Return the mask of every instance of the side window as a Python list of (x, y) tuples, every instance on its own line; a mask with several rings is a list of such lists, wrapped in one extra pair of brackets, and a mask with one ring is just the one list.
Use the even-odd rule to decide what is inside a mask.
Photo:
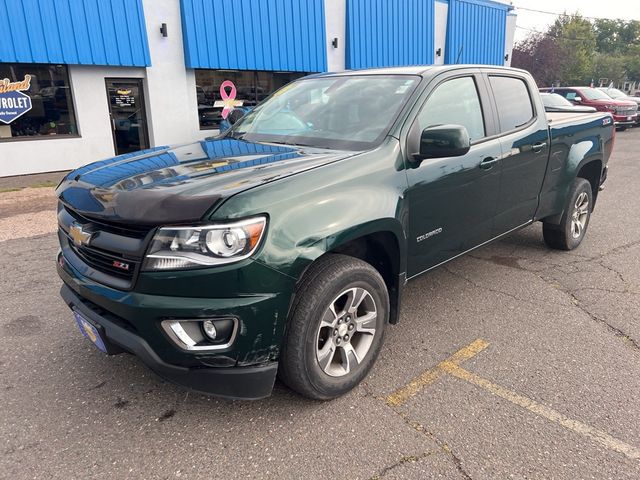
[(534, 117), (532, 103), (526, 83), (520, 78), (501, 76), (489, 76), (491, 85), (496, 101), (501, 132), (506, 132), (521, 127), (530, 121)]
[(430, 126), (446, 124), (455, 124), (465, 126), (472, 141), (485, 137), (485, 130), (480, 101), (474, 79), (470, 77), (462, 77), (447, 81), (436, 88), (429, 98), (418, 116), (418, 121), (421, 131)]
[(566, 99), (571, 101), (575, 99), (577, 95), (577, 93), (573, 91), (566, 91), (564, 94), (564, 95)]

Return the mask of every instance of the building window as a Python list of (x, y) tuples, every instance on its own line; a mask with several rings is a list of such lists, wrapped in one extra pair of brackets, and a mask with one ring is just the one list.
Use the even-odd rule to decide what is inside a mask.
[(67, 67), (63, 65), (7, 64), (0, 64), (0, 141), (43, 138), (52, 138), (62, 136), (76, 136), (78, 133)]
[[(236, 89), (234, 101), (236, 105), (246, 107), (253, 107), (273, 92), (290, 82), (307, 74), (305, 73), (293, 72), (248, 71), (232, 70), (195, 70), (199, 120), (201, 130), (218, 129), (222, 120), (223, 100), (220, 89), (224, 81), (231, 81)], [(227, 96), (231, 93), (230, 89), (225, 90)]]

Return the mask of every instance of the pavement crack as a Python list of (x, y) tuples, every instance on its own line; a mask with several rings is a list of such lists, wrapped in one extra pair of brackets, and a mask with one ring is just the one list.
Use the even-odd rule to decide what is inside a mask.
[(570, 298), (572, 305), (594, 321), (603, 325), (613, 334), (625, 340), (625, 343), (636, 350), (640, 351), (640, 343), (635, 339), (621, 329), (613, 325), (603, 318), (590, 311), (577, 297), (574, 292), (569, 289), (565, 286), (553, 281), (547, 279), (541, 275), (537, 275), (540, 279), (566, 295)]
[(466, 276), (457, 272), (453, 271), (448, 265), (441, 267), (446, 271), (453, 276), (462, 280), (468, 283), (474, 287), (480, 289), (500, 295), (506, 296), (520, 303), (524, 303), (544, 308), (545, 306), (540, 304), (539, 302), (535, 302), (531, 301), (521, 298), (516, 295), (496, 289), (483, 285), (479, 284)]
[(453, 452), (449, 446), (445, 444), (443, 448), (450, 454), (458, 472), (460, 473), (465, 480), (473, 480), (469, 473), (465, 470), (461, 459)]
[(400, 417), (407, 426), (420, 433), (435, 443), (441, 451), (445, 453), (451, 460), (456, 468), (465, 480), (473, 480), (469, 473), (465, 470), (461, 459), (452, 449), (447, 443), (439, 438), (433, 433), (429, 431), (422, 425), (418, 422), (414, 421), (409, 418), (407, 413), (402, 411), (395, 407), (388, 407)]
[(369, 478), (372, 480), (379, 480), (383, 478), (386, 474), (392, 470), (401, 466), (408, 463), (415, 463), (428, 456), (433, 454), (433, 451), (426, 451), (419, 455), (409, 455), (403, 456), (398, 460), (392, 464), (385, 467), (378, 473)]

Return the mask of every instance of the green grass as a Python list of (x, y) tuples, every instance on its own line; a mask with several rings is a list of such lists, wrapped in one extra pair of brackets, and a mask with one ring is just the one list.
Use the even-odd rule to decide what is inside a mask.
[(0, 188), (0, 193), (4, 193), (20, 191), (26, 188), (52, 188), (57, 186), (57, 182), (53, 181), (46, 181), (43, 182), (16, 187)]

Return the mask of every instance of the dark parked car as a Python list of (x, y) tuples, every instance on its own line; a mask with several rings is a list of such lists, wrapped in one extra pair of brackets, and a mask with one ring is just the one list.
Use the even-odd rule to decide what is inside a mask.
[[(638, 105), (640, 111), (640, 96), (630, 96), (618, 89), (611, 87), (600, 87), (599, 89), (606, 93), (610, 97), (614, 99), (621, 100), (626, 100), (634, 102)], [(636, 126), (640, 125), (640, 113), (636, 120)]]
[(220, 136), (173, 148), (161, 147), (90, 164), (69, 173), (57, 188), (60, 250), (56, 267), (64, 283), (61, 292), (82, 333), (105, 353), (132, 352), (162, 377), (196, 390), (228, 397), (254, 399), (270, 395), (277, 373), (290, 388), (310, 398), (325, 400), (347, 393), (368, 375), (381, 349), (389, 324), (398, 324), (403, 289), (408, 281), (478, 247), (540, 220), (545, 243), (553, 249), (572, 250), (582, 242), (603, 183), (614, 142), (613, 119), (609, 113), (574, 115), (546, 113), (532, 77), (526, 71), (497, 67), (446, 65), (318, 74), (298, 80), (269, 97)]
[(632, 125), (636, 122), (638, 114), (637, 112), (638, 108), (637, 104), (633, 101), (613, 99), (600, 90), (588, 87), (556, 87), (554, 88), (543, 88), (539, 90), (542, 92), (553, 92), (561, 95), (574, 104), (593, 107), (602, 112), (608, 112), (612, 114), (616, 126), (623, 130)]
[(555, 93), (541, 93), (540, 95), (546, 111), (549, 112), (562, 112), (585, 113), (590, 113), (598, 111), (595, 108), (582, 105), (575, 105), (567, 100), (565, 97)]

